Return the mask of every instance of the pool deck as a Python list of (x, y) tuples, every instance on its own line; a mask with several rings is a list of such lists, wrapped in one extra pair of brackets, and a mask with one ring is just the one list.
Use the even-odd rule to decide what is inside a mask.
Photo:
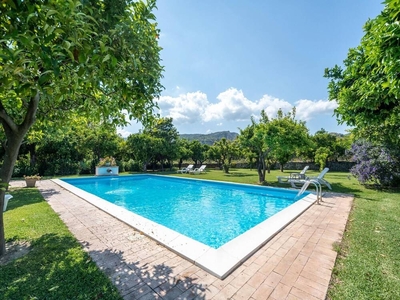
[[(219, 279), (186, 260), (144, 235), (49, 180), (37, 182), (38, 189), (46, 200), (68, 227), (99, 267), (115, 285), (124, 299), (298, 299), (325, 299), (337, 253), (333, 249), (333, 245), (341, 241), (353, 200), (351, 195), (328, 193), (324, 196), (322, 205), (313, 205), (299, 217), (285, 228), (223, 280)], [(11, 186), (25, 186), (24, 181), (12, 181)]]

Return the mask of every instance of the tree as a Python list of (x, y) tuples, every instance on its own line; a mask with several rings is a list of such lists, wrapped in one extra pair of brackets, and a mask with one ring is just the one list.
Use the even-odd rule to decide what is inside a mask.
[(192, 153), (190, 149), (189, 148), (190, 142), (186, 139), (179, 138), (177, 142), (178, 152), (179, 163), (178, 164), (178, 169), (180, 169), (182, 168), (182, 164), (184, 160), (188, 160), (192, 155)]
[(199, 141), (195, 140), (189, 143), (189, 148), (191, 152), (191, 157), (194, 162), (196, 166), (200, 164), (200, 165), (207, 159), (207, 155), (209, 148), (209, 146), (205, 144), (201, 144)]
[(309, 136), (308, 129), (303, 121), (299, 121), (295, 119), (296, 112), (294, 107), (292, 112), (285, 114), (280, 110), (278, 110), (276, 118), (271, 120), (268, 127), (268, 133), (265, 138), (269, 141), (267, 143), (273, 147), (273, 155), (280, 165), (281, 172), (283, 172), (283, 166), (295, 156), (300, 153), (301, 153), (302, 149), (309, 147)]
[(304, 147), (308, 145), (308, 131), (304, 122), (295, 120), (295, 109), (285, 115), (280, 109), (275, 119), (269, 119), (264, 111), (261, 111), (261, 116), (259, 124), (252, 117), (252, 124), (243, 130), (240, 130), (239, 142), (248, 157), (257, 157), (258, 165), (257, 169), (260, 183), (265, 182), (265, 175), (267, 171), (270, 172), (270, 166), (276, 160), (280, 162), (281, 166), (281, 170), (283, 170), (283, 165), (286, 163)]
[(132, 135), (128, 136), (127, 141), (127, 148), (132, 156), (139, 162), (141, 162), (143, 167), (143, 171), (146, 172), (147, 170), (147, 164), (154, 160), (159, 152), (159, 150), (162, 146), (162, 140), (158, 138), (153, 137), (148, 134), (142, 133), (132, 134)]
[(257, 123), (254, 118), (251, 118), (251, 124), (244, 129), (240, 129), (239, 142), (240, 146), (248, 155), (248, 157), (257, 157), (257, 170), (259, 178), (259, 183), (265, 183), (265, 176), (267, 168), (267, 164), (266, 160), (270, 157), (271, 150), (270, 146), (266, 142), (265, 137), (269, 120), (264, 111), (262, 111), (261, 114), (260, 122)]
[(399, 75), (400, 65), (400, 50), (399, 46), (400, 32), (400, 6), (398, 0), (386, 0), (384, 10), (374, 19), (368, 20), (364, 26), (364, 35), (359, 46), (349, 50), (347, 57), (344, 61), (344, 68), (337, 66), (325, 69), (325, 77), (332, 79), (328, 86), (330, 100), (336, 100), (338, 104), (335, 113), (339, 122), (355, 127), (354, 131), (358, 137), (363, 137), (373, 141), (399, 146), (400, 142), (399, 136), (400, 128), (400, 79)]
[[(118, 160), (122, 158), (119, 152), (119, 146), (123, 138), (118, 135), (116, 129), (108, 123), (97, 124), (93, 123), (86, 124), (85, 129), (87, 130), (80, 132), (81, 146), (83, 148), (87, 151), (88, 155), (93, 162), (97, 164), (101, 158), (108, 156), (112, 156), (117, 158)], [(75, 132), (78, 130), (74, 130)]]
[(316, 150), (315, 155), (315, 162), (320, 165), (320, 171), (321, 171), (325, 168), (328, 157), (332, 155), (332, 153), (329, 148), (325, 147), (320, 147)]
[(171, 118), (159, 118), (154, 121), (151, 125), (146, 127), (143, 131), (144, 134), (147, 134), (154, 138), (159, 139), (161, 145), (158, 149), (158, 151), (155, 158), (161, 163), (162, 170), (164, 170), (164, 161), (168, 162), (172, 169), (172, 161), (177, 158), (179, 153), (178, 142), (179, 134), (172, 122), (174, 120)]
[(222, 138), (221, 140), (215, 142), (210, 148), (208, 152), (208, 157), (216, 161), (221, 168), (221, 164), (225, 173), (229, 173), (229, 167), (230, 169), (232, 159), (238, 152), (237, 142), (228, 140), (226, 138)]
[(211, 146), (210, 147), (208, 151), (207, 156), (210, 160), (215, 161), (220, 169), (222, 169), (222, 160), (220, 150), (215, 144), (217, 142), (213, 142), (215, 143)]
[[(36, 120), (47, 126), (50, 120), (59, 125), (68, 122), (71, 115), (79, 114), (90, 119), (107, 120), (116, 125), (126, 124), (126, 114), (131, 118), (137, 118), (145, 122), (151, 118), (155, 98), (159, 96), (162, 88), (160, 81), (162, 71), (159, 54), (161, 49), (156, 41), (159, 33), (154, 22), (155, 18), (151, 11), (155, 8), (155, 0), (133, 2), (125, 0), (84, 1), (76, 0), (50, 0), (32, 1), (10, 0), (0, 4), (0, 28), (1, 32), (0, 49), (0, 120), (6, 138), (4, 159), (0, 174), (1, 181), (6, 184), (9, 182), (21, 143)], [(3, 215), (0, 209), (0, 256), (5, 253)], [(0, 208), (4, 203), (4, 190), (0, 194)]]

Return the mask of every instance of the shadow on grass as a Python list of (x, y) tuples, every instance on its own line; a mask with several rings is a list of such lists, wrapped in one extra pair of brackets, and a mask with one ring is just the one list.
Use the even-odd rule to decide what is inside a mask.
[(13, 196), (13, 198), (9, 200), (7, 207), (7, 211), (18, 208), (23, 206), (30, 205), (44, 201), (43, 197), (38, 197), (38, 190), (35, 188), (15, 188), (17, 189), (12, 189), (8, 192)]
[(0, 267), (0, 295), (5, 299), (98, 299), (102, 298), (111, 299), (121, 299), (116, 289), (91, 260), (88, 254), (81, 250), (81, 246), (73, 236), (61, 236), (54, 234), (47, 234), (31, 242), (32, 250), (25, 256)]
[[(120, 299), (121, 295), (133, 300), (142, 297), (149, 299), (205, 299), (204, 291), (208, 288), (204, 285), (197, 283), (198, 278), (194, 275), (173, 276), (173, 268), (163, 263), (157, 264), (142, 264), (138, 261), (131, 262), (126, 259), (124, 252), (107, 249), (101, 251), (95, 250), (89, 250), (89, 254), (83, 251), (80, 245), (73, 236), (61, 236), (54, 234), (47, 234), (31, 242), (32, 250), (25, 256), (0, 267), (0, 299)], [(90, 248), (90, 244), (86, 243), (86, 247)]]
[[(362, 187), (360, 186), (355, 185), (351, 186), (345, 184), (339, 183), (331, 183), (332, 190), (330, 190), (324, 186), (322, 187), (323, 192), (327, 192), (340, 193), (352, 195), (356, 196), (362, 196), (365, 200), (365, 195), (362, 191)], [(290, 184), (286, 184), (277, 182), (269, 182), (268, 185), (273, 187), (284, 188), (292, 188)], [(308, 189), (310, 191), (314, 190), (315, 192), (315, 187), (311, 185), (310, 185)], [(379, 199), (368, 199), (367, 200), (376, 201)], [(299, 186), (299, 191), (301, 187), (302, 186)]]
[[(89, 250), (89, 254), (99, 267), (111, 280), (118, 289), (121, 295), (130, 299), (167, 299), (205, 299), (204, 293), (207, 289), (207, 285), (195, 282), (199, 279), (194, 275), (189, 274), (177, 276), (173, 274), (174, 267), (170, 267), (164, 263), (157, 264), (145, 263), (144, 264), (139, 261), (130, 261), (124, 257), (125, 253), (119, 250), (104, 249), (106, 250)], [(90, 244), (87, 242), (85, 246), (90, 248)], [(151, 252), (147, 255), (152, 256)]]
[(254, 177), (254, 174), (245, 173), (239, 172), (228, 172), (230, 173), (225, 173), (222, 175), (229, 177)]

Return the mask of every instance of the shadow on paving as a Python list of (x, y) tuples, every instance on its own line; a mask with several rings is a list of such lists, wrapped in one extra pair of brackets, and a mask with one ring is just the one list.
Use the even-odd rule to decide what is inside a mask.
[[(140, 265), (140, 261), (130, 262), (123, 258), (125, 252), (106, 249), (101, 251), (93, 250), (89, 250), (89, 254), (99, 267), (111, 280), (125, 299), (172, 299), (196, 299), (200, 300), (205, 298), (206, 285), (197, 283), (198, 278), (194, 275), (190, 276), (173, 276), (173, 269), (163, 263), (154, 265), (148, 264)], [(84, 243), (85, 246), (90, 248), (90, 243)]]
[(41, 189), (40, 192), (46, 201), (47, 201), (48, 197), (51, 197), (49, 196), (60, 194), (60, 191), (58, 191), (55, 189)]

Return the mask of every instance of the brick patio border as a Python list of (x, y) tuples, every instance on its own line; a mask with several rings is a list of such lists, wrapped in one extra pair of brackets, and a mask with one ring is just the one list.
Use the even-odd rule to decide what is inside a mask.
[[(40, 181), (37, 185), (43, 196), (68, 227), (99, 267), (117, 287), (124, 299), (278, 299), (325, 299), (337, 253), (333, 249), (333, 244), (341, 241), (353, 200), (353, 196), (333, 193), (325, 194), (322, 205), (314, 205), (284, 229), (227, 277), (223, 280), (218, 279), (120, 221), (107, 214), (48, 180)], [(11, 186), (23, 186), (23, 181), (13, 181)]]

